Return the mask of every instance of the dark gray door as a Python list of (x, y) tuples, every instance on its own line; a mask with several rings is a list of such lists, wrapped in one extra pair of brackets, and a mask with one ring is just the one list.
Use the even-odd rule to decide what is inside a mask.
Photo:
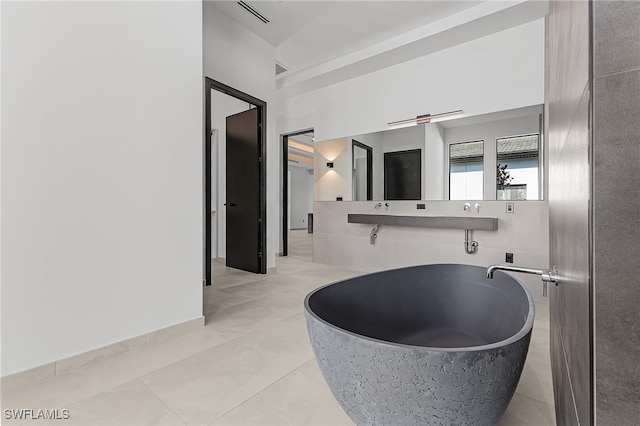
[(226, 117), (226, 266), (257, 273), (261, 273), (260, 208), (260, 128), (258, 108), (254, 108), (247, 111)]

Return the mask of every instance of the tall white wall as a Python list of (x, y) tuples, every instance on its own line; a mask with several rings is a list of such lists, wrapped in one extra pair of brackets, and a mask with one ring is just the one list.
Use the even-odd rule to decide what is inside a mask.
[(10, 374), (202, 316), (203, 160), (202, 4), (193, 2), (2, 2), (2, 375)]
[(445, 191), (445, 153), (444, 130), (438, 123), (430, 123), (425, 125), (425, 152), (424, 157), (425, 173), (425, 194), (424, 198), (427, 200), (442, 200), (449, 196)]
[(463, 109), (466, 115), (475, 115), (544, 103), (544, 20), (540, 19), (378, 71), (289, 98), (279, 99), (278, 122), (278, 133), (286, 133), (307, 128), (314, 128), (316, 141), (387, 130), (390, 121), (414, 117), (421, 114)]
[[(209, 2), (204, 1), (203, 6), (204, 16), (203, 35), (204, 75), (255, 97), (267, 103), (267, 139), (266, 156), (267, 180), (266, 184), (267, 212), (267, 268), (275, 267), (275, 254), (278, 248), (280, 224), (278, 203), (280, 191), (280, 148), (276, 130), (275, 79), (275, 48), (264, 40), (218, 10)], [(225, 164), (220, 164), (219, 172), (222, 177), (226, 175)], [(220, 244), (225, 244), (221, 239)]]

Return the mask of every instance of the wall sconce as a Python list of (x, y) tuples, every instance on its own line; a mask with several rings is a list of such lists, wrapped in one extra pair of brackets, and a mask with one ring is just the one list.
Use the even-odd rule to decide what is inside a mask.
[(334, 167), (334, 163), (332, 162), (327, 162), (326, 164), (327, 168), (331, 168), (330, 169)]

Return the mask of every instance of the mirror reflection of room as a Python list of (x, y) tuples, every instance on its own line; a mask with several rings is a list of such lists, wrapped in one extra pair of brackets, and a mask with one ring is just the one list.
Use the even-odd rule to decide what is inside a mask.
[(352, 191), (354, 201), (372, 200), (372, 167), (373, 157), (372, 148), (353, 139), (352, 144), (352, 156), (353, 160)]
[[(350, 136), (316, 143), (315, 162), (315, 176), (314, 201), (417, 200), (541, 200), (542, 151), (544, 142), (541, 137), (543, 105), (533, 106), (473, 116), (453, 117), (428, 123), (399, 127), (372, 133)], [(326, 165), (329, 160), (334, 166), (329, 170)]]
[[(311, 248), (309, 242), (304, 235), (313, 232), (313, 188), (314, 140), (314, 133), (311, 129), (301, 132), (283, 136), (283, 147), (286, 152), (287, 162), (283, 170), (286, 175), (282, 202), (286, 207), (282, 212), (282, 221), (283, 237), (281, 250), (284, 255), (298, 255), (311, 256)], [(289, 240), (294, 242), (289, 249)]]

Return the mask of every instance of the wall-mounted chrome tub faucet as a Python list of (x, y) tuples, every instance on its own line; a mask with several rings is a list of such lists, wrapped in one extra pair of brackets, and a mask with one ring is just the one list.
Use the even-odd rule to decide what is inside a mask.
[(543, 286), (543, 296), (547, 298), (547, 284), (550, 282), (554, 283), (558, 286), (559, 278), (556, 267), (554, 267), (550, 270), (546, 270), (533, 268), (494, 264), (488, 267), (486, 273), (486, 278), (492, 279), (495, 271), (500, 270), (532, 274), (541, 275)]

